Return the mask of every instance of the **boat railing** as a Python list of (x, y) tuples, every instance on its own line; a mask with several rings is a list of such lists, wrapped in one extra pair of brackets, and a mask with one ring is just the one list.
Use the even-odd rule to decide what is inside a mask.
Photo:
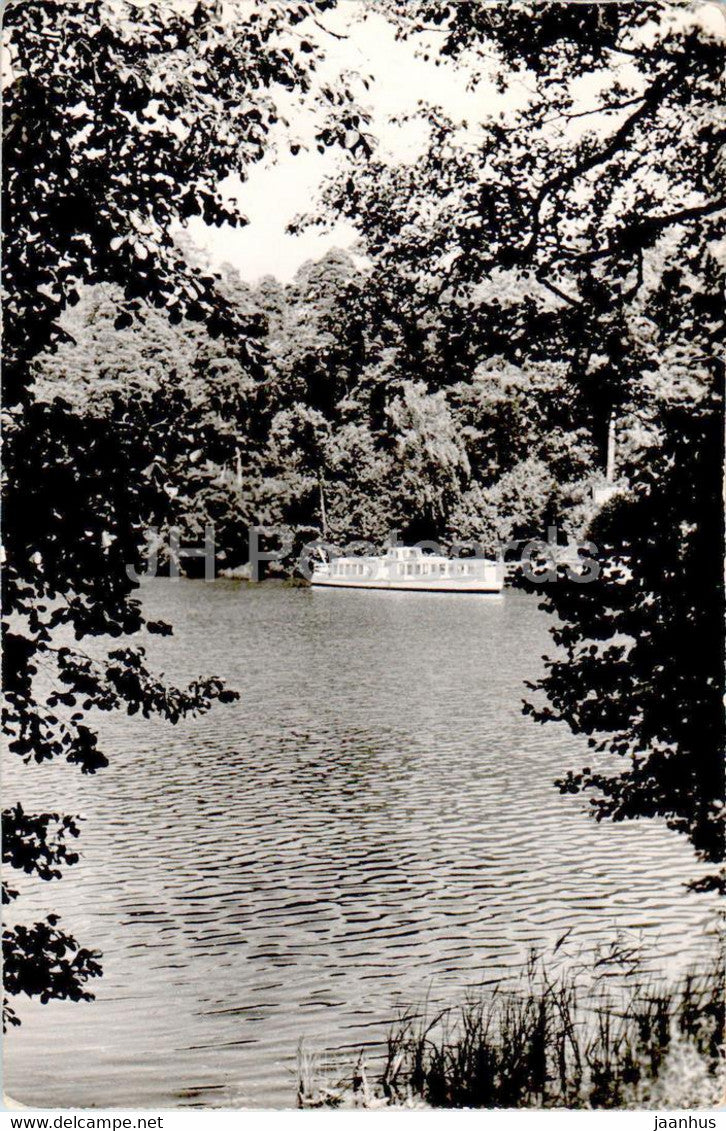
[(383, 577), (398, 580), (412, 579), (479, 578), (491, 576), (491, 572), (499, 569), (498, 563), (480, 558), (445, 558), (441, 556), (420, 554), (414, 558), (370, 557), (334, 557), (328, 562), (316, 565), (315, 569), (320, 575), (363, 580)]

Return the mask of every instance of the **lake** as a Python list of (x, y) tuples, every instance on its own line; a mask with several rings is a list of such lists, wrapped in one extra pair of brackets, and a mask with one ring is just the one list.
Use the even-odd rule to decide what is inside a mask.
[(456, 1002), (469, 986), (492, 982), (521, 964), (530, 946), (549, 947), (569, 927), (582, 947), (605, 944), (623, 930), (671, 967), (698, 952), (714, 909), (711, 897), (685, 896), (682, 884), (696, 872), (689, 847), (657, 822), (600, 826), (588, 818), (586, 799), (560, 795), (551, 783), (564, 769), (580, 767), (586, 746), (561, 726), (539, 726), (520, 713), (525, 681), (541, 674), (549, 621), (532, 596), (509, 590), (503, 598), (307, 589), (182, 581), (149, 582), (143, 591), (148, 612), (173, 621), (175, 637), (149, 639), (149, 657), (176, 684), (202, 674), (220, 674), (242, 693), (239, 701), (177, 726), (125, 717), (101, 717), (100, 728), (112, 766), (90, 779), (66, 765), (6, 768), (6, 798), (55, 808), (83, 815), (82, 859), (59, 884), (27, 883), (16, 906), (18, 919), (58, 911), (79, 940), (103, 951), (104, 977), (94, 983), (95, 1003), (16, 1003), (24, 1024), (7, 1038), (5, 1087), (18, 1102), (43, 1106), (293, 1106), (297, 1042), (355, 1058), (362, 1047), (374, 1057), (390, 1021), (406, 1006)]

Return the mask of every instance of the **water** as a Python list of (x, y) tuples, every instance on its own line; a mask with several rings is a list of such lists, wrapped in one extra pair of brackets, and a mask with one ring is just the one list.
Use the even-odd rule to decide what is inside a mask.
[(16, 907), (19, 919), (56, 909), (79, 939), (104, 951), (104, 971), (94, 1004), (19, 1003), (24, 1025), (6, 1039), (6, 1089), (24, 1104), (56, 1106), (293, 1106), (297, 1041), (355, 1058), (363, 1046), (374, 1056), (389, 1021), (406, 1005), (455, 1001), (470, 985), (490, 982), (522, 962), (530, 945), (549, 946), (567, 927), (584, 947), (608, 942), (619, 929), (639, 935), (663, 962), (695, 954), (713, 905), (709, 898), (684, 895), (682, 883), (695, 872), (688, 848), (659, 824), (595, 825), (582, 798), (560, 796), (551, 783), (565, 768), (582, 765), (583, 746), (562, 727), (536, 725), (520, 714), (524, 679), (536, 678), (549, 643), (547, 620), (531, 597), (514, 591), (498, 598), (241, 587), (234, 583), (156, 582), (144, 591), (148, 610), (175, 623), (174, 638), (151, 638), (149, 656), (177, 684), (201, 674), (221, 674), (242, 693), (240, 702), (176, 726), (118, 716), (101, 719), (110, 768), (90, 780), (65, 765), (6, 771), (6, 797), (22, 787), (28, 806), (45, 804), (84, 815), (81, 862), (57, 885), (30, 882)]

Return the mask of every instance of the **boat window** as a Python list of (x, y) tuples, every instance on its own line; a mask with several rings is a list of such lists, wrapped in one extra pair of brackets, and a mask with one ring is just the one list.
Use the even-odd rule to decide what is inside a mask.
[(406, 571), (407, 575), (411, 575), (413, 572), (413, 565), (409, 562), (406, 566)]

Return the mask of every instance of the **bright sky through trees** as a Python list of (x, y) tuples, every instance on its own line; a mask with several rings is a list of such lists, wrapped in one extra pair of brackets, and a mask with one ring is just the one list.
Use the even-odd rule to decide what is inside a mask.
[[(324, 65), (332, 81), (340, 71), (353, 71), (372, 78), (368, 91), (360, 84), (361, 102), (373, 112), (370, 130), (391, 161), (409, 161), (419, 155), (429, 127), (421, 120), (400, 121), (405, 116), (414, 115), (420, 101), (441, 107), (452, 118), (466, 123), (465, 133), (475, 136), (478, 122), (498, 117), (527, 103), (529, 90), (524, 79), (502, 94), (491, 81), (482, 81), (473, 89), (468, 89), (469, 72), (465, 67), (448, 64), (441, 66), (423, 58), (410, 42), (397, 41), (394, 27), (381, 13), (364, 13), (360, 0), (346, 0), (337, 11), (325, 13), (324, 25), (334, 34), (323, 35), (329, 56)], [(226, 262), (237, 268), (242, 278), (253, 283), (270, 274), (288, 283), (303, 262), (321, 257), (331, 247), (353, 249), (357, 235), (352, 223), (341, 220), (292, 235), (285, 229), (297, 215), (315, 206), (323, 181), (348, 158), (338, 149), (318, 153), (311, 138), (310, 147), (292, 156), (283, 142), (278, 153), (252, 169), (244, 185), (235, 177), (228, 179), (229, 193), (251, 220), (245, 228), (211, 228), (195, 217), (188, 226), (192, 239), (209, 253), (216, 268)], [(721, 3), (705, 3), (690, 17), (714, 30), (726, 27), (725, 9)], [(593, 106), (598, 80), (581, 80), (578, 92), (586, 108)], [(592, 117), (570, 123), (568, 132), (588, 130), (596, 125)], [(301, 117), (291, 102), (290, 115), (298, 129)], [(609, 115), (608, 129), (618, 124), (615, 115)]]
[[(528, 92), (524, 84), (502, 96), (490, 82), (481, 82), (475, 90), (467, 90), (468, 72), (463, 68), (439, 66), (416, 55), (412, 44), (396, 40), (394, 27), (381, 15), (373, 13), (362, 18), (357, 0), (347, 0), (341, 11), (325, 14), (325, 25), (344, 38), (326, 37), (330, 56), (324, 65), (332, 81), (340, 71), (353, 71), (373, 78), (368, 91), (359, 83), (361, 102), (373, 112), (370, 131), (391, 161), (408, 161), (419, 155), (429, 129), (423, 121), (395, 122), (401, 116), (414, 114), (420, 100), (440, 106), (454, 119), (474, 124), (526, 101)], [(251, 171), (248, 181), (243, 184), (236, 178), (228, 178), (229, 191), (251, 221), (247, 228), (208, 228), (196, 217), (188, 227), (193, 240), (210, 252), (215, 266), (230, 262), (247, 281), (254, 282), (267, 273), (289, 282), (303, 261), (321, 256), (332, 246), (351, 248), (357, 236), (354, 227), (347, 222), (335, 222), (324, 230), (316, 228), (291, 236), (285, 229), (295, 216), (313, 206), (323, 181), (347, 157), (339, 150), (318, 153), (311, 138), (310, 148), (293, 156), (281, 144), (280, 153)], [(300, 126), (298, 110), (296, 128)]]

